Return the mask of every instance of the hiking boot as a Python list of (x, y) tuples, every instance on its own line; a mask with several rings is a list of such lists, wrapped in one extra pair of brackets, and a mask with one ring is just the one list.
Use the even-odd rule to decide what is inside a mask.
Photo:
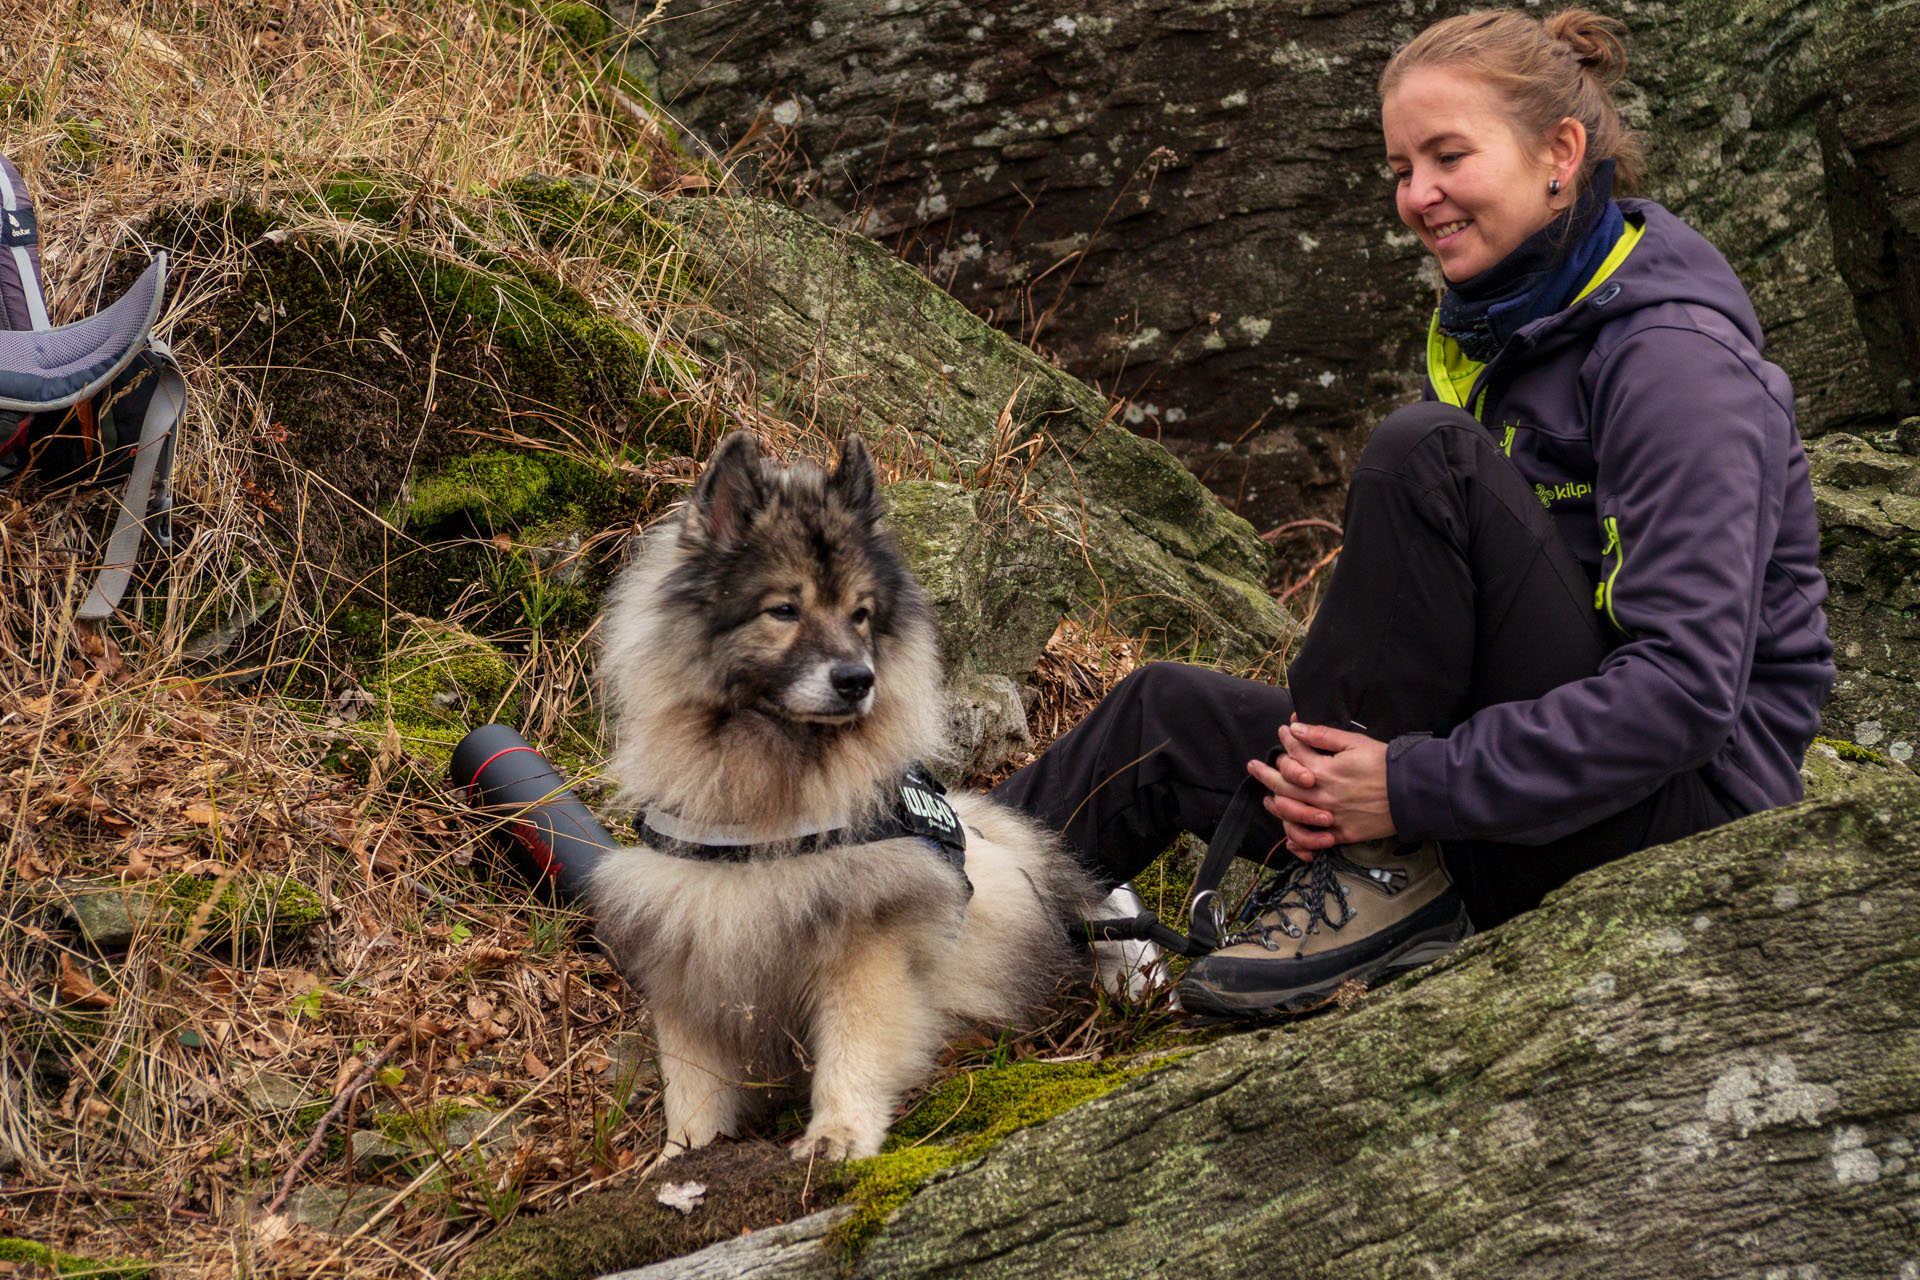
[(1414, 844), (1390, 839), (1320, 851), (1311, 862), (1294, 861), (1257, 887), (1238, 917), (1242, 928), (1227, 935), (1221, 947), (1192, 963), (1177, 989), (1183, 1007), (1196, 1012), (1233, 1016), (1305, 1009), (1323, 1002), (1349, 979), (1367, 983), (1435, 960), (1473, 932), (1463, 904), (1441, 863), (1437, 843)]

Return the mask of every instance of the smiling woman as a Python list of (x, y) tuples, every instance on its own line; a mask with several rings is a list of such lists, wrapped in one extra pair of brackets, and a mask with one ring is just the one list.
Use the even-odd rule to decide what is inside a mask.
[(1311, 1007), (1349, 981), (1369, 982), (1440, 956), (1461, 938), (1530, 908), (1571, 876), (1618, 856), (1801, 797), (1798, 768), (1833, 680), (1812, 498), (1786, 376), (1762, 357), (1759, 324), (1734, 272), (1710, 244), (1655, 202), (1612, 197), (1637, 185), (1641, 156), (1610, 95), (1625, 66), (1619, 24), (1580, 9), (1542, 19), (1513, 10), (1466, 14), (1429, 27), (1394, 56), (1381, 79), (1382, 125), (1399, 215), (1434, 256), (1447, 286), (1430, 326), (1424, 400), (1390, 414), (1368, 441), (1349, 490), (1342, 557), (1283, 690), (1170, 663), (1143, 668), (998, 794), (1063, 829), (1066, 841), (1115, 881), (1137, 872), (1182, 828), (1210, 838), (1242, 772), (1266, 787), (1266, 821), (1237, 853), (1282, 864), (1240, 912), (1240, 931), (1191, 967), (1180, 988), (1187, 1008), (1234, 1015)]

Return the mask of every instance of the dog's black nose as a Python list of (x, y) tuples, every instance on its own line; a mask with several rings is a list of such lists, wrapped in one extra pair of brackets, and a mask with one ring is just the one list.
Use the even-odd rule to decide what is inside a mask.
[(874, 683), (874, 676), (871, 668), (864, 664), (853, 663), (835, 665), (829, 673), (829, 682), (836, 694), (849, 703), (857, 702), (870, 692)]

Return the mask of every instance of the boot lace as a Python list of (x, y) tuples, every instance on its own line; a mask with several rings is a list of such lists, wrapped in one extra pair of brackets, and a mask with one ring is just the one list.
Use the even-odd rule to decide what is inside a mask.
[[(1357, 914), (1348, 901), (1348, 890), (1338, 877), (1342, 872), (1364, 877), (1367, 872), (1334, 849), (1318, 853), (1311, 862), (1293, 861), (1293, 865), (1276, 872), (1254, 889), (1236, 917), (1237, 924), (1254, 926), (1234, 931), (1226, 941), (1226, 946), (1256, 940), (1269, 951), (1281, 949), (1272, 936), (1277, 930), (1296, 940), (1318, 929), (1322, 923), (1337, 931)], [(1304, 913), (1305, 928), (1292, 922), (1289, 912)]]

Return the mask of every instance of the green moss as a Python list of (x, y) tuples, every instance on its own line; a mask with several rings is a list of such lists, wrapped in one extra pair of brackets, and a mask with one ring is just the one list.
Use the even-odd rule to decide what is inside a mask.
[(545, 6), (542, 11), (546, 19), (565, 32), (574, 43), (585, 48), (597, 46), (610, 36), (612, 27), (607, 15), (596, 5), (585, 3), (561, 3)]
[(1852, 762), (1886, 766), (1892, 763), (1887, 756), (1851, 742), (1818, 735), (1813, 742), (1831, 748), (1841, 759)]
[(398, 525), (429, 528), (463, 516), (478, 528), (517, 528), (536, 512), (544, 510), (556, 469), (585, 470), (569, 460), (503, 450), (488, 450), (451, 460), (439, 471), (414, 484), (410, 501), (390, 515)]
[[(206, 938), (217, 941), (244, 937), (262, 941), (287, 941), (326, 918), (325, 904), (316, 893), (292, 878), (236, 877), (224, 890), (206, 918)], [(214, 882), (184, 873), (165, 880), (159, 899), (168, 918), (184, 928), (207, 900)]]
[(15, 1238), (0, 1238), (0, 1262), (33, 1264), (64, 1278), (88, 1277), (92, 1280), (144, 1280), (156, 1271), (154, 1264), (135, 1260), (119, 1259), (92, 1259), (63, 1253), (26, 1240)]
[(1019, 1063), (964, 1073), (946, 1080), (894, 1126), (881, 1155), (848, 1166), (855, 1181), (849, 1198), (857, 1207), (853, 1214), (833, 1230), (827, 1244), (843, 1261), (856, 1257), (888, 1218), (939, 1170), (979, 1157), (1009, 1135), (1107, 1093), (1126, 1081), (1163, 1064), (1158, 1061), (1135, 1065)]
[(366, 687), (378, 702), (376, 720), (390, 720), (410, 746), (443, 764), (453, 746), (471, 727), (496, 720), (511, 721), (517, 718), (520, 696), (517, 674), (498, 649), (462, 627), (404, 614), (405, 627), (387, 658), (383, 672), (367, 672)]
[(34, 123), (42, 119), (44, 112), (44, 100), (39, 90), (32, 86), (9, 84), (0, 84), (0, 121), (18, 121), (24, 123)]

